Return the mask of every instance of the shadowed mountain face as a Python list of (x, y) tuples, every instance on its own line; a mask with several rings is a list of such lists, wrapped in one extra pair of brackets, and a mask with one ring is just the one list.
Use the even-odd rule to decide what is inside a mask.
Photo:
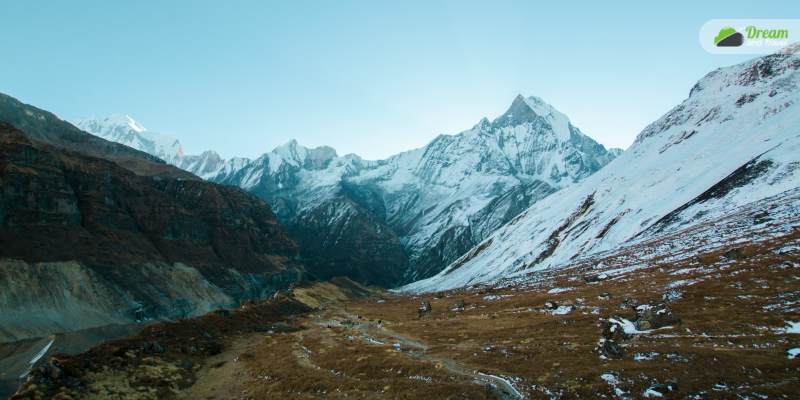
[[(153, 162), (150, 155), (84, 133), (50, 114), (5, 97), (0, 105), (0, 249), (0, 290), (6, 297), (0, 308), (0, 342), (140, 319), (189, 316), (216, 308), (235, 306), (248, 299), (261, 299), (305, 276), (304, 267), (297, 261), (298, 247), (264, 201), (238, 188), (210, 183), (162, 162)], [(8, 120), (18, 123), (42, 141), (34, 141), (24, 132), (15, 128)]]

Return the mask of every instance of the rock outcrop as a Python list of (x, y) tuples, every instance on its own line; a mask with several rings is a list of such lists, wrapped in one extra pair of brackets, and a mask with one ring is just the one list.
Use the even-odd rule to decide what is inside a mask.
[(680, 323), (680, 320), (666, 302), (654, 300), (649, 302), (649, 304), (643, 304), (635, 307), (636, 317), (636, 329), (641, 331), (660, 328), (661, 327)]
[(630, 340), (631, 336), (625, 332), (624, 327), (621, 321), (623, 320), (621, 316), (616, 314), (608, 319), (605, 324), (602, 333), (603, 336), (606, 340), (615, 342), (616, 343), (621, 343)]
[(432, 311), (432, 307), (429, 301), (428, 300), (424, 300), (423, 302), (422, 300), (421, 306), (418, 311), (418, 317), (423, 317), (429, 315)]
[(452, 304), (449, 308), (450, 310), (454, 310), (463, 309), (466, 305), (466, 304), (465, 300), (461, 299)]

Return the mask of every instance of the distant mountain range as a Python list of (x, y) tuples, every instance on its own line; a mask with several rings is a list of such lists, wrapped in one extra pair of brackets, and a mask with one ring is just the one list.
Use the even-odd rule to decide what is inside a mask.
[(440, 135), (424, 147), (399, 154), (380, 161), (368, 161), (352, 154), (340, 157), (331, 147), (305, 148), (293, 140), (254, 160), (236, 157), (224, 162), (213, 150), (198, 156), (185, 156), (176, 137), (169, 133), (151, 133), (125, 115), (99, 116), (71, 121), (76, 126), (95, 135), (140, 149), (210, 181), (238, 186), (264, 199), (298, 242), (304, 262), (309, 272), (322, 279), (345, 275), (362, 283), (393, 287), (435, 275), (525, 209), (561, 189), (569, 187), (599, 170), (622, 153), (620, 149), (608, 150), (573, 126), (567, 117), (539, 98), (517, 96), (507, 112), (492, 121), (484, 118), (471, 129), (456, 135)]

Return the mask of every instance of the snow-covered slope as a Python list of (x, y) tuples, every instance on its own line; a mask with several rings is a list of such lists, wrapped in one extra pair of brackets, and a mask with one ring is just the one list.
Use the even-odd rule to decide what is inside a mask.
[(67, 121), (80, 129), (107, 140), (123, 144), (160, 158), (168, 163), (190, 172), (200, 175), (218, 169), (225, 161), (213, 150), (205, 152), (198, 156), (185, 156), (180, 142), (174, 133), (166, 132), (159, 133), (149, 131), (128, 116), (119, 114), (110, 114), (77, 119)]
[(602, 170), (568, 189), (560, 191), (538, 202), (434, 277), (408, 285), (403, 289), (417, 292), (447, 289), (565, 265), (569, 260), (632, 244), (696, 224), (708, 223), (734, 209), (797, 188), (800, 180), (800, 58), (793, 50), (710, 72), (692, 88), (689, 98), (642, 131), (632, 146)]
[[(409, 266), (403, 273), (403, 283), (433, 275), (533, 203), (592, 174), (616, 156), (571, 125), (569, 119), (539, 98), (518, 96), (506, 113), (491, 122), (485, 118), (471, 129), (456, 135), (441, 135), (423, 148), (407, 151), (380, 161), (366, 161), (355, 155), (338, 156), (330, 147), (308, 149), (292, 141), (255, 160), (234, 158), (220, 170), (201, 176), (215, 182), (237, 185), (267, 200), (281, 220), (296, 234), (311, 237), (321, 234), (318, 230), (322, 223), (302, 223), (322, 207), (332, 213), (329, 202), (347, 197), (351, 206), (366, 210), (377, 218), (372, 219), (389, 240), (388, 230), (400, 238), (407, 254)], [(344, 249), (333, 246), (321, 254), (318, 249), (306, 252), (321, 256), (319, 260), (330, 259)], [(342, 222), (364, 223), (350, 213), (336, 213)], [(329, 237), (325, 243), (344, 243), (339, 247), (351, 245), (339, 237)], [(308, 231), (298, 232), (299, 225), (308, 226)], [(326, 224), (337, 224), (337, 220), (328, 218)]]

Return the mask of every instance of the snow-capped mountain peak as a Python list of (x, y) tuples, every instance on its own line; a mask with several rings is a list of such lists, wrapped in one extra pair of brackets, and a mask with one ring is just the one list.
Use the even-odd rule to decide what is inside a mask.
[(527, 123), (530, 124), (542, 123), (549, 124), (559, 140), (563, 142), (569, 141), (570, 137), (570, 123), (568, 117), (540, 98), (535, 96), (525, 97), (518, 95), (513, 102), (509, 109), (502, 115), (493, 121), (494, 124), (500, 126), (519, 126)]
[(108, 140), (124, 144), (131, 147), (161, 158), (167, 162), (173, 164), (184, 156), (181, 144), (175, 134), (168, 132), (151, 132), (128, 116), (120, 114), (109, 114), (71, 120), (67, 121), (85, 131)]
[[(291, 139), (290, 141), (283, 145), (277, 147), (271, 152), (270, 161), (271, 165), (276, 166), (280, 165), (280, 161), (284, 161), (296, 167), (301, 167), (310, 170), (314, 170), (325, 169), (333, 158), (339, 157), (334, 149), (327, 146), (320, 146), (316, 148), (310, 149), (299, 144), (295, 139)], [(273, 160), (274, 156), (279, 157), (279, 160)]]
[(168, 163), (198, 175), (203, 175), (218, 169), (226, 162), (213, 150), (207, 151), (200, 155), (185, 155), (180, 142), (174, 133), (168, 132), (154, 132), (150, 131), (127, 115), (117, 114), (108, 114), (70, 120), (70, 123), (82, 130), (110, 141), (120, 143), (145, 152), (162, 159)]
[(108, 136), (112, 132), (118, 130), (123, 127), (138, 132), (142, 132), (148, 130), (128, 116), (120, 114), (108, 114), (106, 115), (96, 115), (86, 118), (81, 118), (68, 121), (69, 122), (76, 126), (91, 126), (94, 133), (99, 136)]

